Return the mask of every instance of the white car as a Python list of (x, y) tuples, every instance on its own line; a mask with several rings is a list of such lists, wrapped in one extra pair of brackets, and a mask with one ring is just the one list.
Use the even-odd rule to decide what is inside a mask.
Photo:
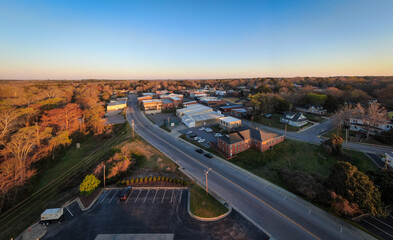
[(214, 131), (210, 128), (208, 128), (204, 130), (209, 133)]
[(198, 140), (199, 143), (203, 143), (205, 140), (206, 139), (202, 139)]
[(187, 135), (192, 134), (192, 131), (189, 131), (186, 133)]
[(217, 137), (221, 137), (223, 135), (219, 133), (217, 133), (213, 136)]
[(195, 137), (193, 138), (195, 141), (199, 140), (200, 137)]
[(202, 127), (198, 129), (201, 131), (205, 130), (205, 127)]

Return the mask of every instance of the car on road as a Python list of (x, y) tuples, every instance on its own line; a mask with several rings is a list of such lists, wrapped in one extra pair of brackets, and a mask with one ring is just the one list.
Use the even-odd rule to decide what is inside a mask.
[(205, 130), (205, 127), (202, 127), (198, 129), (201, 131)]
[(193, 133), (192, 131), (189, 131), (185, 133), (188, 135), (189, 135)]
[(204, 156), (208, 158), (212, 158), (213, 156), (213, 155), (209, 153), (205, 153)]
[(130, 193), (131, 193), (132, 187), (128, 187), (124, 189), (119, 193), (119, 200), (121, 201), (125, 201)]
[(202, 149), (196, 149), (195, 151), (201, 154), (204, 152)]

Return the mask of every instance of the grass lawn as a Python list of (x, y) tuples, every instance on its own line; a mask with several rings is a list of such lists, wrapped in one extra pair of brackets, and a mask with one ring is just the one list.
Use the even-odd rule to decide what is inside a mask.
[[(253, 149), (248, 150), (239, 154), (234, 158), (229, 161), (257, 175), (282, 187), (284, 187), (278, 172), (284, 167), (309, 173), (315, 173), (325, 177), (328, 176), (331, 166), (338, 161), (334, 158), (329, 156), (322, 151), (319, 145), (315, 145), (306, 143), (288, 140), (285, 141), (275, 146), (273, 150), (268, 150), (262, 153)], [(343, 150), (354, 158), (353, 164), (358, 167), (360, 171), (374, 170), (379, 168), (364, 154), (360, 152), (345, 150)]]
[[(285, 124), (282, 124), (280, 121), (281, 115), (279, 114), (271, 114), (273, 115), (269, 118), (267, 118), (261, 115), (259, 116), (254, 117), (253, 121), (264, 125), (280, 129), (285, 129)], [(290, 131), (297, 131), (301, 129), (301, 128), (288, 125), (287, 126), (287, 130)], [(308, 124), (302, 127), (303, 128), (308, 126), (312, 124), (310, 123), (308, 123)]]
[(189, 188), (190, 188), (190, 212), (199, 217), (207, 218), (211, 218), (220, 216), (226, 213), (228, 210), (227, 208), (213, 197), (210, 194), (206, 195), (206, 191), (200, 187), (195, 184), (191, 184)]
[(326, 120), (326, 119), (322, 117), (317, 115), (311, 114), (305, 113), (307, 114), (304, 114), (307, 119), (314, 122), (322, 122)]

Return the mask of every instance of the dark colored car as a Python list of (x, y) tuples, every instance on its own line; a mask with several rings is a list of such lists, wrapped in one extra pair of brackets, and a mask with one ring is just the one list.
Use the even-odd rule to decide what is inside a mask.
[(193, 138), (198, 136), (196, 134), (192, 134), (191, 136), (190, 134), (190, 138)]
[(212, 158), (213, 156), (213, 155), (209, 153), (205, 153), (204, 156), (208, 158)]
[(121, 201), (125, 201), (130, 193), (131, 193), (132, 187), (128, 187), (124, 189), (119, 193), (119, 200)]
[(196, 149), (195, 151), (202, 154), (204, 151), (201, 149)]

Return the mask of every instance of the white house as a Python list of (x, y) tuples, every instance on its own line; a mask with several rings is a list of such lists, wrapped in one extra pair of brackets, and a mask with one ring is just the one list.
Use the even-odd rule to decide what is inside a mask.
[[(378, 124), (369, 127), (369, 134), (372, 135), (378, 134), (382, 132), (383, 131), (388, 131), (392, 129), (393, 129), (393, 123), (389, 122), (390, 123)], [(367, 131), (368, 126), (365, 126), (365, 125), (361, 119), (354, 118), (350, 118), (349, 120), (350, 130), (353, 131)]]
[(280, 120), (281, 123), (286, 123), (292, 126), (299, 127), (306, 125), (308, 122), (307, 118), (302, 114), (304, 113), (285, 112), (282, 116)]
[(297, 107), (296, 106), (296, 110), (299, 111), (303, 112), (308, 113), (319, 115), (323, 115), (327, 113), (327, 110), (323, 109), (323, 107), (318, 107), (311, 105), (303, 105), (305, 106)]

